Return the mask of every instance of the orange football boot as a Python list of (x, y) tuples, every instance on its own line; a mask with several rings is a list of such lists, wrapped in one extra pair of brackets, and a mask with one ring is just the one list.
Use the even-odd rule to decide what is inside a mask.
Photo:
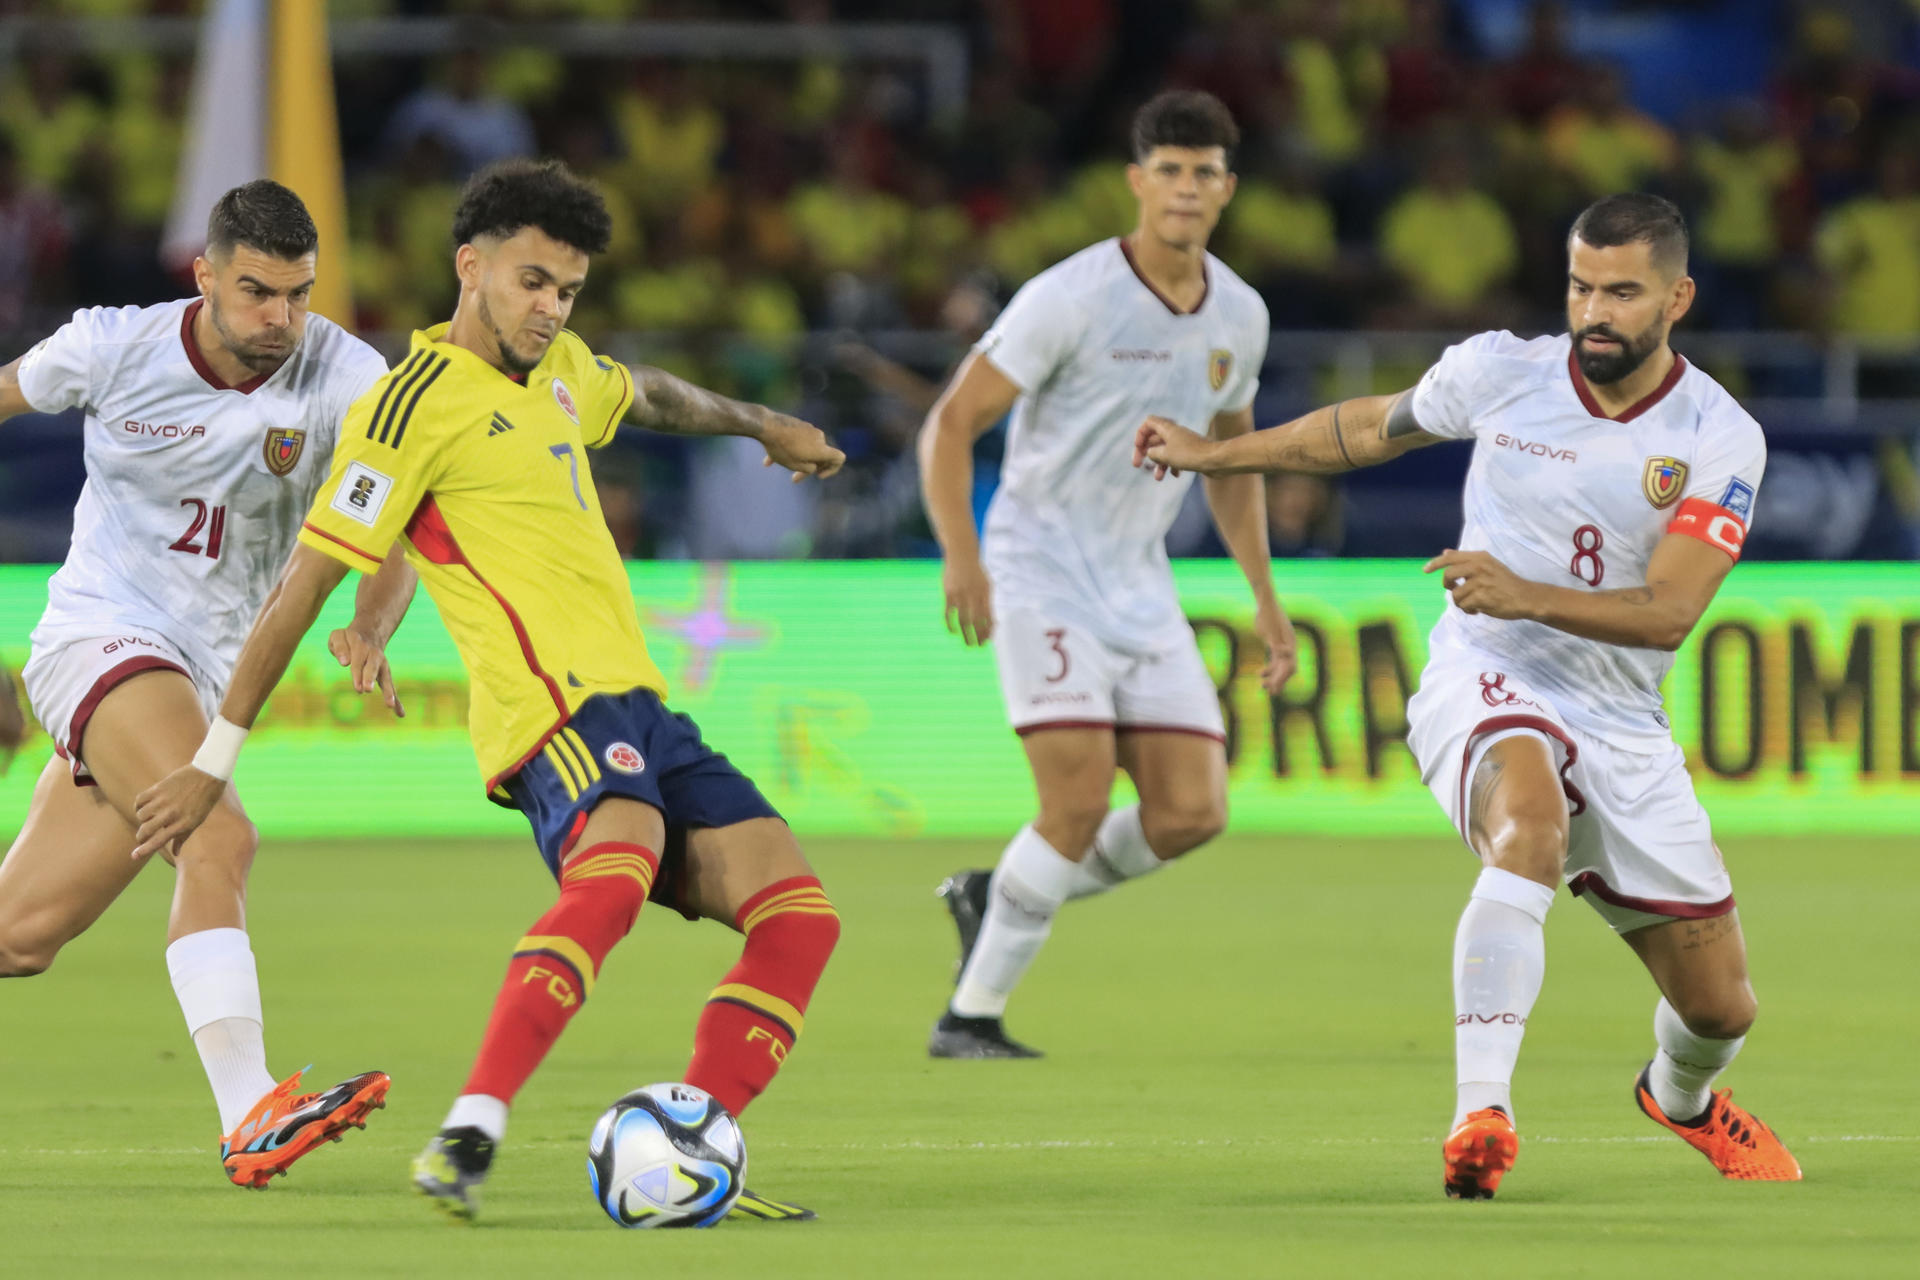
[(221, 1142), (221, 1161), (230, 1179), (239, 1186), (255, 1189), (265, 1188), (274, 1175), (284, 1175), (291, 1164), (326, 1141), (338, 1141), (349, 1127), (364, 1128), (371, 1111), (384, 1107), (391, 1080), (384, 1072), (372, 1071), (357, 1075), (321, 1093), (298, 1094), (297, 1089), (305, 1068), (276, 1085)]
[(1767, 1124), (1732, 1102), (1730, 1088), (1713, 1092), (1706, 1117), (1691, 1126), (1667, 1118), (1649, 1090), (1650, 1062), (1636, 1080), (1635, 1097), (1639, 1108), (1652, 1119), (1679, 1136), (1704, 1155), (1724, 1177), (1737, 1180), (1792, 1181), (1802, 1180), (1802, 1169)]
[(1518, 1137), (1509, 1115), (1501, 1107), (1488, 1107), (1471, 1112), (1453, 1131), (1444, 1144), (1445, 1170), (1444, 1187), (1447, 1197), (1457, 1199), (1491, 1199), (1504, 1175), (1517, 1161)]

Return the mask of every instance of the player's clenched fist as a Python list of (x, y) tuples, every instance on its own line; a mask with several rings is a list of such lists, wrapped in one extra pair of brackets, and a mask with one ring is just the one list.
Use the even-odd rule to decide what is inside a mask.
[(770, 412), (759, 438), (766, 451), (765, 466), (779, 465), (791, 471), (795, 483), (808, 476), (827, 477), (837, 472), (845, 461), (844, 453), (833, 446), (819, 428), (787, 415)]
[(203, 823), (225, 790), (227, 783), (187, 764), (140, 793), (136, 804), (135, 817), (139, 824), (133, 857), (140, 860), (157, 851), (174, 850)]
[(959, 633), (968, 645), (982, 645), (990, 639), (993, 627), (990, 581), (978, 557), (948, 556), (943, 571), (946, 625), (949, 631)]
[(1485, 551), (1462, 551), (1449, 548), (1424, 565), (1424, 573), (1442, 572), (1442, 587), (1452, 593), (1453, 603), (1464, 612), (1504, 619), (1525, 619), (1533, 616), (1532, 599), (1537, 584), (1521, 578)]
[(389, 664), (381, 646), (359, 629), (350, 627), (334, 630), (328, 638), (328, 649), (342, 667), (348, 667), (356, 693), (366, 693), (378, 687), (387, 705), (396, 717), (404, 717), (404, 710), (396, 690)]
[(1206, 461), (1214, 446), (1212, 441), (1167, 419), (1155, 416), (1149, 418), (1138, 428), (1134, 444), (1133, 463), (1135, 467), (1152, 466), (1156, 481), (1170, 475), (1178, 476), (1183, 470), (1207, 472)]

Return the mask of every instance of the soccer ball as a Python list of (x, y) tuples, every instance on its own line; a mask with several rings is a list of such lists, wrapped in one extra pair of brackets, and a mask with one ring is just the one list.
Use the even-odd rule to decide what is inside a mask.
[(746, 1150), (737, 1120), (717, 1101), (703, 1090), (681, 1083), (659, 1083), (640, 1088), (619, 1099), (598, 1120), (589, 1138), (588, 1175), (595, 1200), (616, 1223), (625, 1228), (707, 1227), (724, 1217), (742, 1191), (746, 1168)]

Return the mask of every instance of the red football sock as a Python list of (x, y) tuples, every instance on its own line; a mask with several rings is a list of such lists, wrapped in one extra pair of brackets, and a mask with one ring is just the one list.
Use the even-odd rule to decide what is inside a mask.
[(630, 930), (650, 890), (659, 863), (656, 854), (640, 845), (608, 842), (589, 847), (562, 870), (560, 899), (517, 944), (464, 1094), (484, 1094), (510, 1103), (552, 1046), (592, 988), (599, 967), (614, 945)]
[(748, 899), (736, 916), (736, 925), (745, 935), (743, 954), (712, 994), (696, 1027), (694, 1054), (686, 1073), (685, 1082), (709, 1092), (736, 1116), (763, 1091), (780, 1068), (801, 1031), (807, 1004), (840, 934), (839, 917), (815, 877), (807, 876), (778, 881)]

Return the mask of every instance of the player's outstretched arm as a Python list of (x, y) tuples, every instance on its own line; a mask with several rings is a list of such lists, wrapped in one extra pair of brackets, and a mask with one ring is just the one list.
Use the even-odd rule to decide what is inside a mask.
[(838, 471), (846, 459), (844, 453), (830, 444), (823, 432), (811, 424), (762, 406), (731, 399), (649, 366), (632, 366), (634, 397), (624, 420), (629, 424), (669, 434), (704, 436), (724, 435), (745, 436), (758, 440), (766, 450), (766, 465), (780, 465), (791, 471), (796, 482), (808, 476), (827, 477)]
[(1153, 466), (1156, 479), (1189, 470), (1206, 475), (1288, 471), (1309, 474), (1336, 474), (1386, 462), (1416, 448), (1440, 442), (1442, 438), (1423, 431), (1414, 417), (1411, 391), (1389, 396), (1358, 397), (1325, 407), (1283, 424), (1230, 439), (1210, 439), (1160, 417), (1150, 417), (1137, 431), (1134, 446), (1134, 466)]
[(1647, 568), (1645, 586), (1586, 592), (1522, 579), (1487, 552), (1448, 550), (1425, 565), (1425, 572), (1440, 572), (1442, 584), (1462, 611), (1500, 618), (1533, 620), (1577, 636), (1614, 644), (1671, 651), (1677, 650), (1690, 634), (1734, 564), (1731, 554), (1685, 533), (1667, 533), (1656, 546)]
[(132, 857), (141, 859), (166, 846), (177, 854), (180, 843), (199, 827), (224, 792), (246, 735), (328, 597), (348, 571), (345, 563), (298, 543), (247, 636), (219, 712), (194, 760), (142, 792), (136, 803), (137, 841)]
[(404, 718), (404, 710), (396, 690), (384, 649), (403, 618), (415, 593), (419, 579), (397, 544), (388, 553), (378, 573), (362, 576), (357, 590), (355, 615), (347, 627), (331, 632), (327, 648), (343, 667), (347, 667), (357, 694), (378, 688), (393, 715)]
[[(1217, 531), (1247, 580), (1255, 603), (1255, 628), (1268, 650), (1261, 677), (1262, 688), (1270, 694), (1278, 694), (1297, 669), (1296, 639), (1292, 627), (1273, 589), (1267, 532), (1264, 481), (1254, 474), (1205, 476), (1205, 494)], [(1241, 411), (1215, 415), (1210, 432), (1215, 441), (1244, 437), (1255, 429), (1251, 406)]]
[(977, 351), (966, 358), (927, 416), (917, 446), (923, 501), (933, 531), (942, 548), (944, 609), (948, 629), (961, 635), (967, 645), (985, 644), (993, 629), (990, 584), (982, 562), (972, 507), (973, 468), (972, 450), (977, 439), (1008, 413), (1020, 394), (1020, 387)]

